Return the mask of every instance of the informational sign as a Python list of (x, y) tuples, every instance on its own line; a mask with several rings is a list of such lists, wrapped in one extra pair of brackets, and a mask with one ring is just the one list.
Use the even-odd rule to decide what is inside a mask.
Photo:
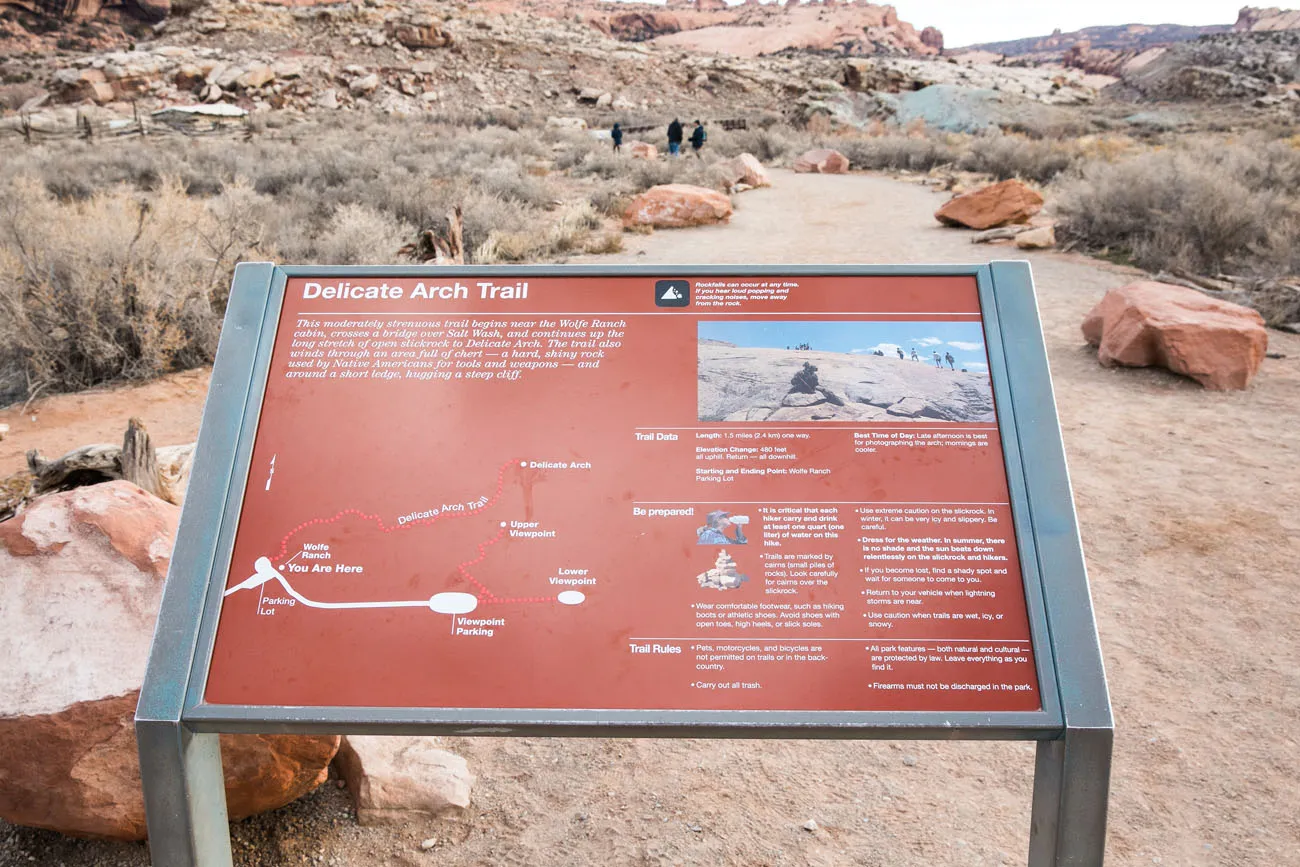
[(1038, 742), (1029, 850), (1030, 867), (1102, 865), (1113, 726), (1031, 277), (1025, 263), (943, 267), (813, 266), (774, 268), (315, 268), (254, 264), (237, 269), (136, 722), (153, 861), (168, 867), (230, 867), (218, 734), (227, 732), (396, 734), (1020, 739)]
[(212, 704), (403, 707), (799, 710), (1032, 711), (1041, 701), (979, 295), (974, 277), (455, 278), (296, 277), (285, 287), (205, 694)]

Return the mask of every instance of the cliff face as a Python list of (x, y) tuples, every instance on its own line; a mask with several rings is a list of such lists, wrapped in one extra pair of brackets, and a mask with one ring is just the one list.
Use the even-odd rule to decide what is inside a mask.
[(729, 7), (704, 15), (681, 16), (682, 31), (659, 37), (656, 41), (675, 48), (740, 56), (756, 56), (794, 50), (826, 52), (855, 56), (884, 54), (922, 56), (938, 55), (943, 49), (943, 34), (933, 26), (920, 30), (899, 18), (894, 7), (863, 3), (842, 4), (817, 2), (804, 4), (747, 4)]
[(113, 20), (123, 16), (149, 22), (156, 22), (166, 18), (170, 10), (170, 0), (0, 0), (0, 8), (9, 7), (19, 9), (49, 18), (68, 20), (85, 20), (101, 17)]
[[(805, 51), (857, 56), (867, 55), (924, 56), (940, 54), (944, 35), (932, 26), (921, 30), (900, 19), (892, 6), (823, 0), (802, 4), (748, 2), (730, 7), (724, 0), (692, 0), (659, 5), (585, 0), (485, 0), (471, 4), (474, 13), (578, 23), (621, 42), (657, 41), (673, 49), (749, 57), (792, 51)], [(171, 14), (171, 0), (0, 0), (0, 9), (12, 9), (31, 18), (28, 38), (0, 19), (0, 40), (11, 39), (34, 51), (49, 47), (44, 42), (81, 43), (74, 46), (83, 50), (109, 47), (114, 38), (87, 41), (85, 23), (92, 21), (129, 27), (136, 23), (159, 23)], [(251, 0), (245, 8), (326, 6), (339, 0)], [(201, 16), (227, 4), (217, 0), (189, 0), (190, 14)], [(449, 14), (436, 2), (428, 4), (439, 15)], [(131, 40), (117, 32), (116, 41), (123, 44)]]
[(1115, 52), (1139, 52), (1148, 48), (1196, 39), (1205, 35), (1225, 32), (1230, 29), (1228, 25), (1188, 26), (1173, 24), (1128, 24), (1116, 26), (1098, 26), (1065, 33), (1058, 30), (1049, 35), (969, 46), (969, 50), (991, 51), (1009, 57), (1036, 57), (1042, 54), (1042, 59), (1053, 59), (1081, 44), (1087, 49)]
[(1300, 30), (1258, 30), (1220, 34), (1173, 46), (1138, 68), (1126, 70), (1123, 84), (1146, 98), (1160, 100), (1206, 100), (1265, 99), (1277, 93), (1290, 93), (1289, 85), (1300, 80)]
[(1274, 31), (1300, 29), (1300, 10), (1286, 10), (1276, 7), (1265, 8), (1251, 7), (1244, 7), (1240, 10), (1238, 19), (1232, 29), (1239, 32)]

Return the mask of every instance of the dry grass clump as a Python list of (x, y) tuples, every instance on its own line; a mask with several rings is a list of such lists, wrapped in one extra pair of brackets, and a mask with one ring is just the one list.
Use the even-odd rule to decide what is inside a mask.
[(70, 204), (61, 204), (44, 186), (27, 177), (0, 181), (0, 402), (24, 393), (84, 388), (106, 380), (143, 379), (210, 360), (215, 350), (230, 270), (239, 258), (260, 255), (258, 225), (248, 212), (252, 191), (241, 187), (217, 208), (187, 196), (178, 181), (163, 181), (154, 194), (145, 198), (121, 186)]
[(1057, 235), (1081, 248), (1118, 255), (1151, 272), (1176, 268), (1202, 274), (1234, 273), (1267, 278), (1296, 273), (1300, 258), (1300, 153), (1283, 142), (1226, 144), (1199, 142), (1112, 162), (1090, 161), (1062, 186), (1055, 206), (1061, 221)]
[[(594, 240), (602, 218), (586, 198), (560, 205), (575, 194), (550, 172), (553, 140), (501, 126), (470, 130), (420, 121), (341, 115), (322, 123), (304, 124), (251, 141), (162, 139), (23, 147), (0, 159), (0, 405), (30, 392), (80, 389), (105, 381), (149, 378), (163, 372), (211, 361), (234, 263), (249, 256), (304, 263), (373, 264), (400, 262), (399, 250), (424, 230), (445, 231), (447, 214), (460, 205), (471, 262), (518, 262), (549, 259), (583, 249)], [(588, 136), (569, 136), (580, 156), (593, 155), (600, 145)], [(624, 157), (619, 168), (629, 189), (635, 184), (634, 169)]]
[(769, 125), (761, 128), (730, 131), (710, 132), (709, 149), (722, 156), (731, 157), (748, 152), (765, 164), (780, 164), (789, 162), (816, 145), (814, 136), (806, 131), (783, 126)]
[(600, 226), (600, 219), (590, 202), (581, 201), (568, 204), (559, 209), (557, 216), (541, 233), (530, 228), (513, 231), (491, 230), (485, 240), (474, 248), (473, 261), (486, 264), (519, 263), (549, 258), (583, 249), (583, 245), (593, 230)]
[(942, 166), (955, 164), (959, 156), (959, 151), (949, 138), (924, 135), (887, 134), (878, 136), (862, 135), (848, 135), (837, 138), (828, 145), (845, 154), (853, 168), (871, 170), (903, 170), (923, 172)]
[(330, 265), (353, 264), (381, 265), (392, 262), (393, 252), (415, 236), (413, 226), (363, 204), (349, 203), (338, 207), (331, 216), (322, 234), (315, 240), (316, 262)]
[(976, 137), (969, 143), (957, 163), (960, 169), (993, 175), (998, 180), (1016, 178), (1042, 183), (1047, 183), (1076, 164), (1080, 157), (1079, 147), (1071, 140), (1049, 139), (1032, 139), (1024, 136), (996, 134)]

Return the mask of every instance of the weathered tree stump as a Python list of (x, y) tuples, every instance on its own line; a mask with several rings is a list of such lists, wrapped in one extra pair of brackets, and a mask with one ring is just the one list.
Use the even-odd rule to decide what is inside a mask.
[(144, 490), (156, 496), (160, 494), (161, 487), (156, 455), (147, 431), (142, 421), (137, 418), (131, 418), (124, 438), (120, 461), (122, 478), (137, 485)]

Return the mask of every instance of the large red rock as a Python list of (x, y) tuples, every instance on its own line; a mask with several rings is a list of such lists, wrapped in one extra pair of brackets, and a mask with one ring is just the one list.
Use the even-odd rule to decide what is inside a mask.
[[(77, 835), (139, 840), (146, 832), (133, 719), (180, 510), (127, 482), (117, 481), (39, 498), (20, 516), (0, 524), (0, 689), (0, 819)], [(257, 736), (222, 736), (229, 811), (234, 819), (282, 806), (323, 782), (338, 744), (337, 737)]]
[(832, 149), (815, 149), (806, 152), (796, 159), (793, 167), (795, 172), (805, 173), (840, 174), (848, 171), (850, 163), (844, 155)]
[(1255, 310), (1213, 298), (1184, 287), (1144, 280), (1108, 292), (1089, 314), (1082, 326), (1085, 340), (1098, 347), (1098, 359), (1105, 366), (1159, 366), (1194, 379), (1207, 388), (1218, 390), (1246, 389), (1264, 359), (1268, 340), (1262, 317)]
[(935, 214), (936, 219), (946, 225), (983, 230), (1027, 221), (1043, 208), (1042, 195), (1016, 179), (1009, 179), (954, 198), (945, 203)]
[(725, 181), (731, 186), (744, 184), (754, 188), (771, 186), (770, 178), (759, 160), (751, 154), (743, 153), (734, 158), (717, 163), (717, 170), (722, 174)]
[(711, 224), (729, 221), (733, 208), (729, 197), (716, 190), (685, 184), (669, 184), (656, 186), (639, 195), (631, 202), (624, 215), (624, 224), (628, 226), (639, 225), (661, 228), (677, 228)]
[(942, 32), (938, 29), (929, 25), (923, 29), (919, 36), (921, 43), (942, 53), (944, 46), (944, 37)]

